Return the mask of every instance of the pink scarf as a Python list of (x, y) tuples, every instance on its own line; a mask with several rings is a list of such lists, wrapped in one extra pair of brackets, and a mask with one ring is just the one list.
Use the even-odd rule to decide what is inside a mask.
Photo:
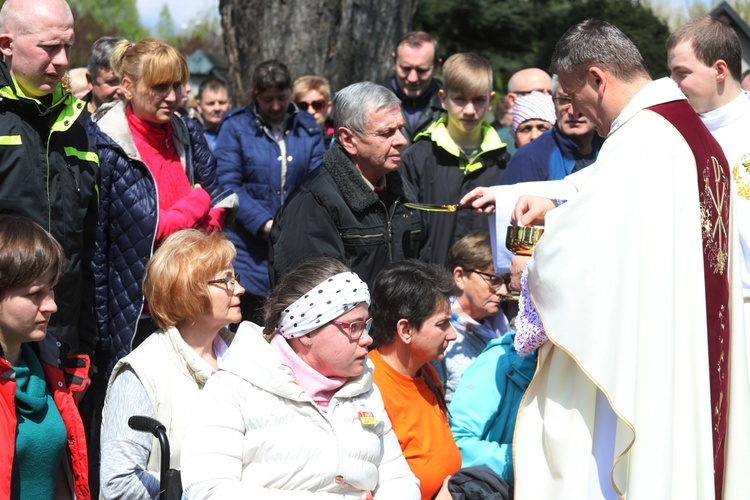
[(334, 377), (327, 377), (321, 374), (301, 359), (293, 350), (286, 340), (279, 334), (274, 334), (270, 342), (271, 347), (278, 355), (282, 365), (289, 369), (293, 378), (306, 394), (308, 394), (324, 413), (326, 412), (332, 397), (348, 380), (348, 378)]

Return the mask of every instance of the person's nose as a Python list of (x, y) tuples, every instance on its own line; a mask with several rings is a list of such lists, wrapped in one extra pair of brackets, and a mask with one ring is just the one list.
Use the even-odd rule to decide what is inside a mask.
[(178, 100), (179, 100), (178, 92), (177, 91), (175, 87), (171, 87), (168, 93), (165, 97), (165, 101), (170, 102), (174, 102)]
[(56, 312), (58, 308), (56, 303), (54, 299), (54, 291), (50, 291), (45, 297), (42, 302), (40, 306), (40, 310), (45, 313), (49, 313), (52, 314)]
[(536, 128), (533, 128), (531, 132), (531, 139), (532, 141), (539, 137), (543, 132), (540, 130)]
[(364, 347), (366, 347), (372, 344), (374, 340), (373, 339), (371, 335), (367, 331), (363, 331), (363, 332), (359, 340), (359, 344)]
[(406, 81), (410, 83), (415, 83), (419, 81), (419, 78), (417, 70), (415, 68), (411, 68), (407, 74)]
[(394, 136), (393, 145), (393, 147), (397, 149), (401, 148), (405, 148), (408, 144), (408, 142), (406, 138), (402, 132), (400, 128)]
[(451, 325), (447, 333), (445, 338), (449, 341), (453, 341), (457, 339), (457, 335), (455, 330), (453, 326)]
[(59, 48), (52, 59), (52, 64), (56, 67), (68, 68), (69, 63), (69, 57), (70, 53), (68, 48)]
[(476, 108), (475, 108), (473, 103), (472, 102), (468, 102), (468, 103), (464, 108), (464, 114), (471, 116), (475, 115), (476, 113)]
[(234, 286), (233, 293), (233, 295), (238, 296), (240, 296), (244, 294), (246, 290), (245, 289), (239, 282), (236, 282)]

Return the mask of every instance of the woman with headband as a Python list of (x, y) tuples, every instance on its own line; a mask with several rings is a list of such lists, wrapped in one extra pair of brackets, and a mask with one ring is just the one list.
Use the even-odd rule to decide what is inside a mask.
[(370, 297), (366, 284), (340, 262), (330, 258), (318, 258), (307, 262), (283, 278), (269, 296), (264, 309), (266, 330), (248, 322), (242, 323), (218, 373), (210, 378), (203, 391), (182, 446), (182, 480), (188, 498), (279, 498), (420, 499), (419, 486), (404, 458), (388, 417), (379, 391), (372, 381), (372, 365), (367, 355), (367, 348), (372, 342), (368, 312)]

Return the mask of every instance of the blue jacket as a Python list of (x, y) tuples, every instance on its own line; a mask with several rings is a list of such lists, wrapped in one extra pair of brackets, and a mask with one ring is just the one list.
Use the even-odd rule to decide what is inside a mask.
[[(513, 155), (500, 182), (501, 186), (524, 182), (554, 180), (558, 180), (595, 162), (604, 140), (595, 132), (592, 144), (594, 154), (586, 155), (580, 154), (576, 143), (561, 133), (556, 124), (552, 129), (544, 133), (535, 140), (517, 150)], [(577, 160), (580, 165), (575, 169)]]
[[(116, 361), (131, 351), (131, 345), (144, 302), (142, 284), (146, 265), (153, 252), (158, 222), (158, 205), (157, 188), (148, 167), (141, 160), (128, 126), (123, 103), (98, 109), (93, 118), (96, 124), (91, 128), (100, 159), (101, 170), (100, 207), (93, 266), (96, 289), (95, 306), (102, 350), (108, 356), (106, 374), (110, 372)], [(222, 189), (217, 179), (215, 162), (199, 125), (192, 121), (173, 117), (172, 124), (175, 142), (187, 165), (186, 173), (191, 184), (199, 183), (210, 195), (214, 206), (221, 202), (230, 209), (236, 205), (236, 198), (231, 191)], [(105, 366), (98, 360), (98, 366)]]
[(270, 130), (255, 111), (252, 105), (230, 111), (223, 119), (214, 151), (218, 164), (218, 173), (221, 184), (239, 194), (240, 206), (234, 226), (227, 231), (229, 239), (235, 244), (237, 251), (234, 268), (243, 278), (242, 285), (253, 295), (266, 296), (270, 288), (268, 265), (268, 242), (259, 234), (266, 222), (274, 217), (288, 195), (301, 184), (302, 180), (307, 174), (322, 164), (325, 148), (322, 134), (311, 114), (298, 112), (295, 106), (290, 104), (286, 128), (283, 133), (286, 152), (286, 177), (282, 180), (283, 162), (279, 145), (270, 134)]
[(464, 371), (449, 408), (451, 417), (451, 429), (462, 456), (462, 467), (485, 465), (489, 467), (509, 484), (513, 486), (512, 444), (518, 408), (536, 369), (536, 352), (526, 357), (519, 356), (512, 345), (516, 332), (510, 332), (501, 338), (492, 340), (474, 362)]

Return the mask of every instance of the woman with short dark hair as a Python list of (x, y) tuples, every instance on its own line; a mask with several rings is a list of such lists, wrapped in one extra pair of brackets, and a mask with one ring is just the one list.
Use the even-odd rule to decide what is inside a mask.
[(66, 373), (48, 360), (58, 358), (61, 354), (49, 352), (50, 346), (60, 346), (59, 342), (48, 342), (42, 349), (47, 356), (41, 354), (38, 344), (44, 340), (51, 315), (57, 311), (53, 288), (62, 274), (65, 258), (60, 244), (36, 223), (24, 217), (0, 214), (0, 444), (0, 497), (17, 499), (68, 498), (89, 499), (88, 467), (83, 425), (74, 399), (87, 385), (88, 360), (86, 356), (79, 356), (80, 362), (74, 373)]
[(442, 387), (435, 371), (430, 362), (441, 360), (450, 342), (457, 337), (452, 325), (449, 298), (457, 292), (453, 280), (444, 267), (415, 260), (408, 260), (388, 265), (377, 277), (372, 292), (373, 302), (371, 307), (377, 347), (369, 354), (376, 368), (374, 380), (381, 391), (387, 411), (407, 462), (419, 480), (422, 499), (451, 499), (447, 489), (447, 478), (461, 467), (461, 457), (450, 431), (447, 408)]

